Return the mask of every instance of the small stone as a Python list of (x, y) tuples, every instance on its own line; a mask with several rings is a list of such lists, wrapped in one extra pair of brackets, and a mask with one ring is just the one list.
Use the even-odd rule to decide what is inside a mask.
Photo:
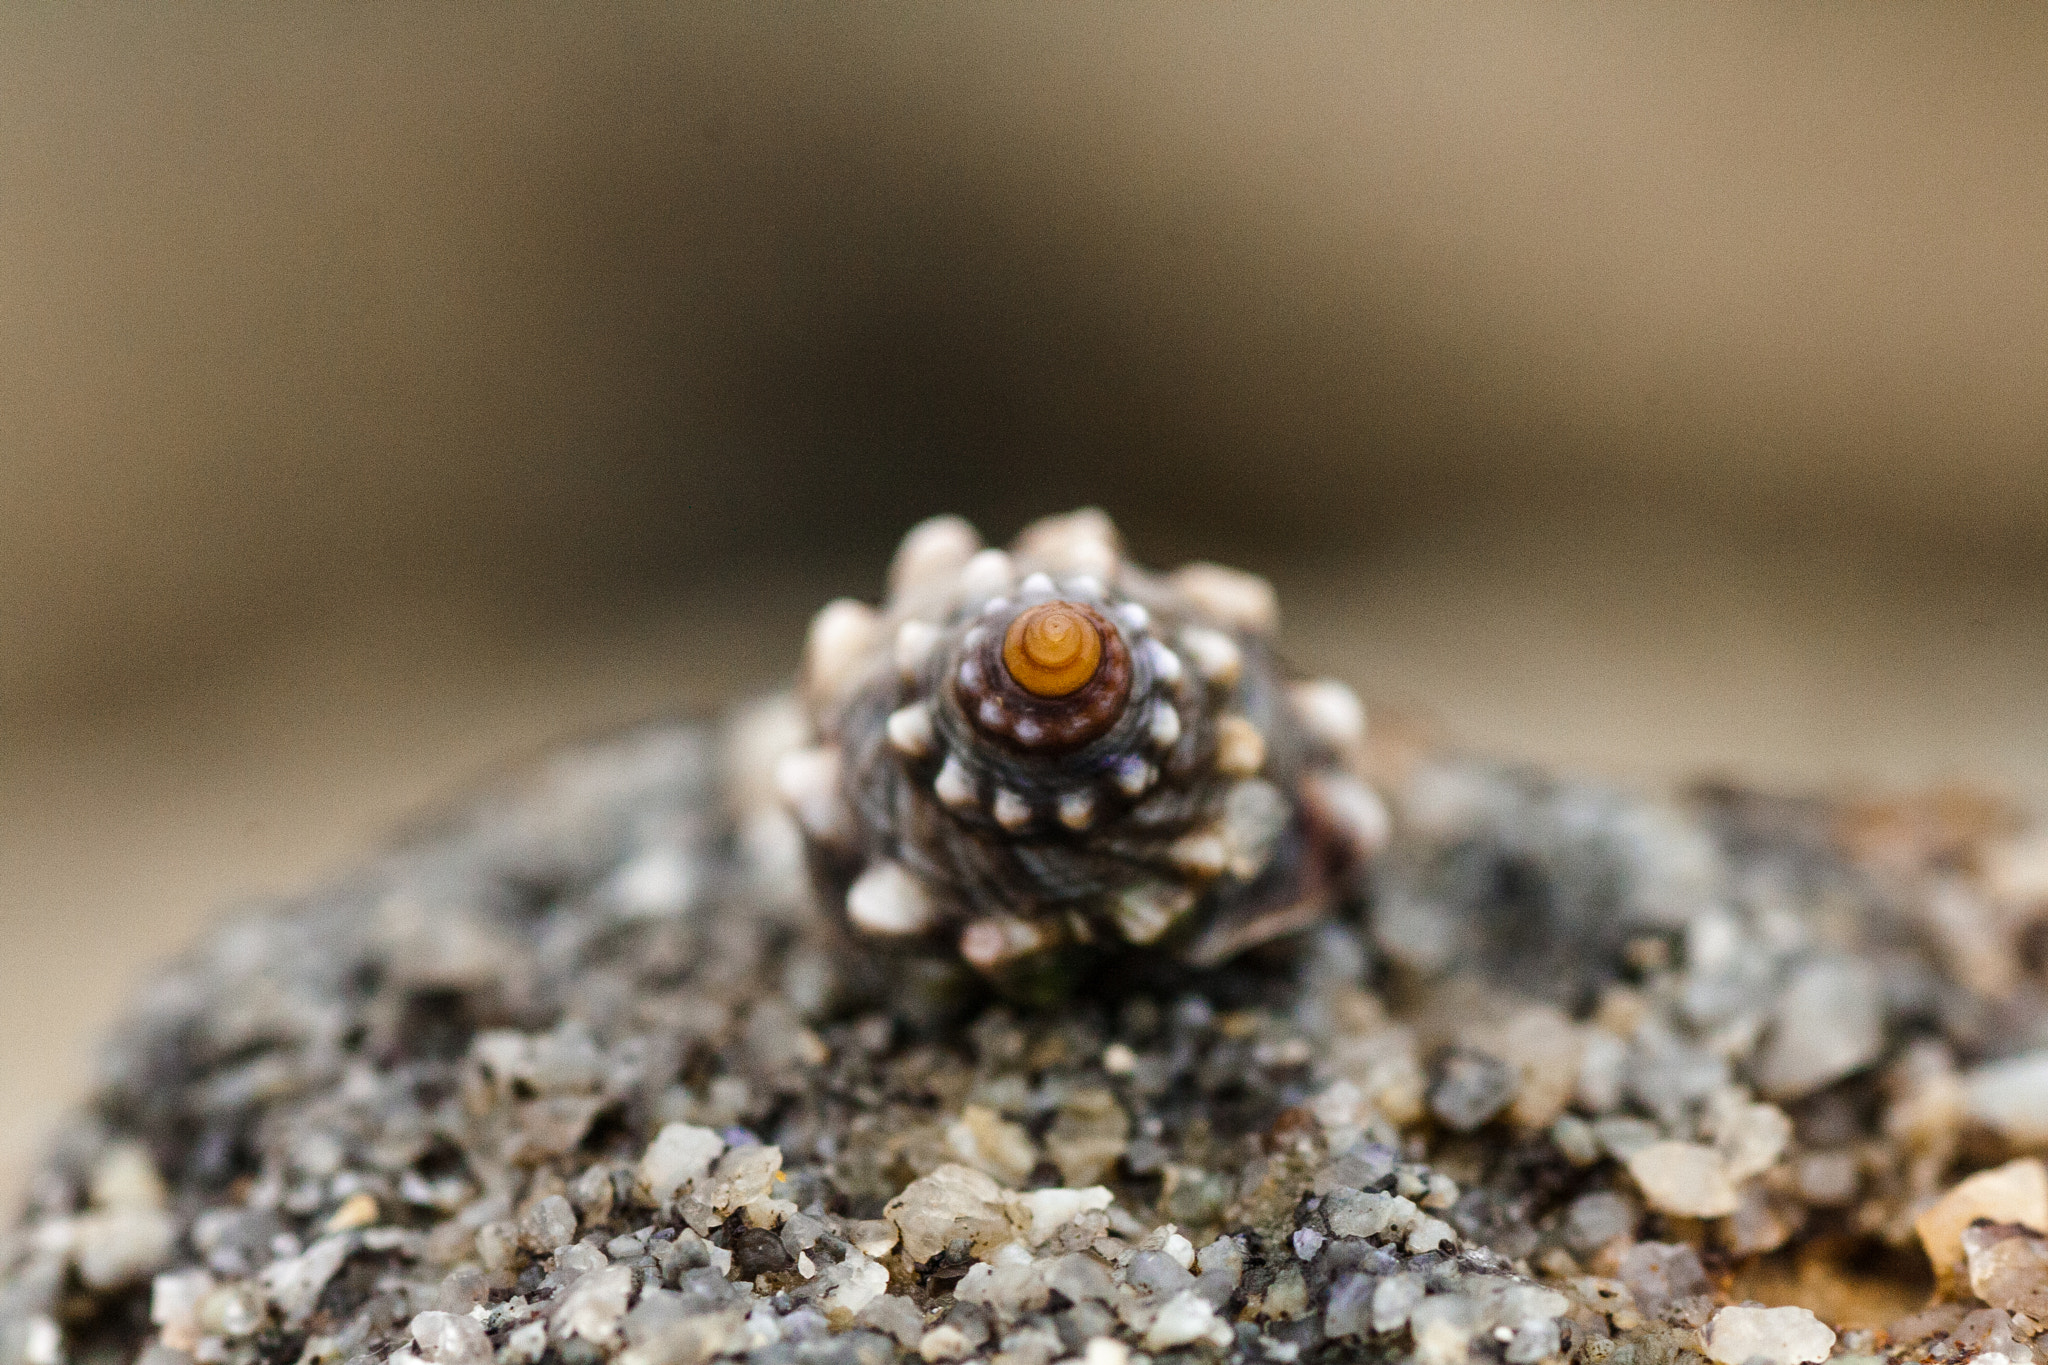
[(1392, 1176), (1395, 1165), (1394, 1154), (1387, 1148), (1361, 1142), (1315, 1172), (1313, 1183), (1314, 1193), (1324, 1196), (1341, 1187), (1356, 1191), (1372, 1189), (1385, 1182)]
[(1707, 1292), (1710, 1287), (1697, 1253), (1688, 1245), (1642, 1242), (1630, 1247), (1620, 1260), (1619, 1276), (1628, 1287), (1640, 1312), (1652, 1317), (1660, 1317), (1677, 1301)]
[(912, 1348), (919, 1343), (924, 1331), (923, 1318), (915, 1303), (908, 1298), (884, 1293), (871, 1300), (854, 1318), (857, 1325), (881, 1332), (893, 1338), (901, 1347)]
[(817, 1281), (826, 1288), (819, 1301), (827, 1316), (837, 1325), (845, 1325), (886, 1293), (889, 1283), (887, 1267), (854, 1253), (825, 1270)]
[(359, 1191), (342, 1202), (322, 1227), (323, 1234), (332, 1234), (367, 1227), (376, 1223), (381, 1216), (377, 1199), (367, 1191)]
[(473, 1317), (435, 1310), (417, 1314), (410, 1322), (410, 1332), (420, 1357), (434, 1365), (490, 1365), (494, 1358), (493, 1348), (483, 1326)]
[(1113, 1194), (1104, 1186), (1094, 1186), (1086, 1189), (1051, 1187), (1008, 1196), (1006, 1202), (1013, 1221), (1028, 1244), (1035, 1247), (1041, 1245), (1085, 1213), (1107, 1211), (1113, 1202)]
[(479, 1267), (473, 1264), (465, 1264), (456, 1268), (444, 1277), (436, 1292), (435, 1301), (439, 1310), (466, 1315), (474, 1308), (489, 1301), (491, 1292), (489, 1282)]
[(1595, 1191), (1580, 1196), (1568, 1207), (1562, 1230), (1567, 1245), (1576, 1252), (1589, 1254), (1633, 1232), (1637, 1217), (1636, 1205), (1626, 1196), (1612, 1191)]
[(1990, 1128), (2019, 1148), (2048, 1145), (2048, 1050), (2037, 1050), (1986, 1064), (1966, 1072), (1961, 1079), (1965, 1114), (1972, 1120)]
[(1093, 1087), (1075, 1090), (1061, 1106), (1045, 1140), (1047, 1151), (1068, 1187), (1099, 1185), (1112, 1171), (1129, 1146), (1130, 1119), (1112, 1091)]
[(124, 1142), (112, 1144), (94, 1165), (89, 1184), (89, 1199), (95, 1208), (110, 1210), (158, 1210), (164, 1207), (166, 1199), (165, 1184), (146, 1148), (137, 1143)]
[(577, 1227), (577, 1217), (568, 1200), (560, 1195), (550, 1195), (536, 1202), (520, 1219), (519, 1227), (521, 1242), (534, 1254), (545, 1254), (573, 1242)]
[(1379, 1280), (1373, 1292), (1371, 1311), (1372, 1328), (1376, 1332), (1385, 1333), (1399, 1330), (1406, 1326), (1415, 1307), (1423, 1301), (1426, 1293), (1425, 1282), (1419, 1274), (1401, 1273)]
[(959, 1118), (947, 1127), (945, 1137), (951, 1153), (963, 1163), (980, 1169), (1007, 1183), (1017, 1184), (1027, 1180), (1038, 1161), (1038, 1152), (1027, 1130), (1021, 1125), (1006, 1120), (995, 1110), (979, 1105), (967, 1105)]
[(1798, 1098), (1870, 1065), (1881, 1054), (1884, 1042), (1883, 989), (1874, 969), (1863, 960), (1825, 957), (1802, 966), (1786, 985), (1774, 1011), (1769, 1037), (1756, 1065), (1763, 1090), (1775, 1098)]
[(1560, 1324), (1554, 1316), (1525, 1320), (1516, 1326), (1503, 1354), (1507, 1365), (1533, 1365), (1561, 1354), (1562, 1340)]
[(274, 1262), (262, 1272), (261, 1279), (288, 1326), (295, 1327), (311, 1315), (323, 1290), (355, 1247), (355, 1234), (345, 1233), (320, 1240), (297, 1256)]
[(955, 1286), (954, 1295), (957, 1302), (984, 1304), (1006, 1317), (1043, 1308), (1050, 1299), (1050, 1291), (1030, 1261), (1012, 1262), (1003, 1257), (1003, 1251), (998, 1251), (998, 1261), (976, 1264)]
[(1808, 1365), (1828, 1359), (1835, 1345), (1836, 1335), (1807, 1309), (1796, 1307), (1768, 1308), (1733, 1306), (1719, 1310), (1699, 1335), (1710, 1359), (1721, 1365), (1745, 1365), (1759, 1359), (1771, 1365)]
[(1305, 1262), (1314, 1260), (1321, 1250), (1326, 1240), (1325, 1235), (1310, 1226), (1295, 1230), (1290, 1241), (1296, 1258)]
[(871, 1258), (880, 1258), (895, 1248), (900, 1237), (894, 1224), (885, 1218), (861, 1220), (852, 1223), (846, 1230), (847, 1238), (853, 1246)]
[(921, 1264), (942, 1252), (953, 1240), (969, 1238), (979, 1254), (1012, 1239), (1013, 1227), (1005, 1211), (1003, 1189), (985, 1173), (962, 1165), (948, 1164), (913, 1182), (889, 1203), (883, 1213), (897, 1227), (905, 1255), (914, 1263)]
[(730, 1149), (719, 1159), (701, 1192), (715, 1213), (727, 1213), (769, 1200), (782, 1171), (782, 1156), (779, 1148), (767, 1145), (756, 1145)]
[(1303, 1316), (1308, 1310), (1308, 1290), (1301, 1267), (1297, 1264), (1288, 1264), (1276, 1275), (1257, 1304), (1257, 1316), (1272, 1320), (1290, 1320)]
[(629, 1266), (617, 1265), (589, 1272), (577, 1279), (560, 1300), (553, 1314), (553, 1333), (559, 1339), (578, 1338), (600, 1346), (609, 1345), (617, 1339), (634, 1283), (633, 1271)]
[(500, 1360), (509, 1365), (531, 1365), (540, 1360), (547, 1350), (547, 1330), (544, 1322), (534, 1321), (515, 1328), (507, 1337)]
[(102, 1291), (146, 1279), (168, 1262), (178, 1236), (175, 1222), (160, 1209), (132, 1206), (112, 1208), (80, 1217), (74, 1222), (72, 1253), (80, 1277), (89, 1288)]
[(1148, 1294), (1160, 1296), (1173, 1296), (1193, 1286), (1194, 1278), (1188, 1269), (1176, 1258), (1160, 1250), (1139, 1250), (1123, 1268), (1123, 1277), (1129, 1285)]
[(1987, 1365), (1994, 1365), (2001, 1359), (2010, 1362), (2025, 1362), (2031, 1354), (2031, 1347), (2021, 1344), (2014, 1335), (2014, 1322), (2010, 1314), (1998, 1308), (1983, 1308), (1968, 1313), (1954, 1329), (1952, 1339), (1956, 1346), (1969, 1353), (1972, 1360)]
[(745, 1227), (732, 1236), (731, 1248), (735, 1267), (741, 1278), (751, 1279), (792, 1268), (795, 1260), (776, 1234), (766, 1228)]
[(962, 1359), (973, 1353), (974, 1347), (960, 1327), (947, 1323), (932, 1328), (924, 1332), (918, 1343), (918, 1354), (931, 1365), (942, 1362)]
[(1424, 1217), (1418, 1220), (1404, 1245), (1410, 1253), (1419, 1255), (1445, 1247), (1455, 1249), (1458, 1244), (1457, 1235), (1449, 1224), (1440, 1219)]
[(1614, 1115), (1596, 1119), (1592, 1125), (1593, 1132), (1602, 1149), (1618, 1160), (1625, 1162), (1638, 1150), (1663, 1140), (1663, 1131), (1655, 1122), (1632, 1116)]
[(1142, 1345), (1149, 1351), (1160, 1351), (1204, 1341), (1219, 1348), (1227, 1347), (1233, 1338), (1229, 1326), (1218, 1317), (1213, 1307), (1193, 1289), (1177, 1294), (1162, 1306), (1144, 1336)]
[(195, 1315), (199, 1327), (205, 1335), (236, 1339), (252, 1335), (265, 1322), (265, 1303), (261, 1291), (249, 1282), (238, 1282), (219, 1286), (201, 1300)]
[(156, 1275), (151, 1287), (150, 1321), (161, 1329), (160, 1335), (164, 1345), (189, 1354), (196, 1348), (200, 1334), (197, 1316), (199, 1305), (215, 1287), (214, 1277), (204, 1269), (189, 1269)]
[(1371, 1303), (1377, 1281), (1370, 1275), (1353, 1273), (1345, 1276), (1332, 1286), (1324, 1312), (1324, 1331), (1327, 1336), (1336, 1338), (1362, 1336), (1371, 1330)]
[(671, 1123), (664, 1126), (647, 1149), (638, 1165), (638, 1178), (653, 1203), (662, 1204), (674, 1199), (686, 1186), (704, 1177), (715, 1160), (723, 1153), (726, 1144), (718, 1134), (710, 1129), (684, 1123)]
[(1098, 1336), (1087, 1341), (1082, 1354), (1083, 1365), (1130, 1365), (1131, 1353), (1129, 1347), (1114, 1338)]
[(1461, 1132), (1477, 1129), (1503, 1111), (1515, 1097), (1519, 1079), (1515, 1068), (1495, 1057), (1468, 1049), (1457, 1049), (1446, 1059), (1437, 1083), (1431, 1089), (1429, 1100), (1431, 1112), (1448, 1127)]
[(1627, 1158), (1626, 1166), (1652, 1208), (1665, 1213), (1688, 1217), (1715, 1218), (1735, 1212), (1738, 1197), (1720, 1155), (1714, 1149), (1698, 1144), (1666, 1140), (1640, 1148)]
[(1979, 1172), (1958, 1183), (1916, 1218), (1913, 1226), (1940, 1281), (1945, 1284), (1953, 1282), (1965, 1267), (1964, 1231), (1978, 1219), (2021, 1225), (2037, 1233), (2048, 1234), (2048, 1169), (2039, 1158), (2021, 1158), (1991, 1170)]
[(1414, 1359), (1421, 1365), (1464, 1365), (1469, 1360), (1471, 1344), (1481, 1325), (1480, 1315), (1474, 1302), (1463, 1294), (1449, 1293), (1426, 1298), (1409, 1316), (1409, 1327), (1415, 1346)]
[(1420, 1217), (1420, 1210), (1410, 1199), (1383, 1192), (1340, 1191), (1333, 1191), (1325, 1202), (1324, 1211), (1331, 1234), (1338, 1237), (1377, 1237), (1387, 1234), (1404, 1237), (1413, 1228)]
[(1081, 1253), (1069, 1253), (1042, 1265), (1041, 1276), (1048, 1288), (1076, 1303), (1088, 1302), (1111, 1303), (1119, 1297), (1117, 1287), (1102, 1264), (1092, 1257)]
[(1853, 1203), (1859, 1189), (1859, 1176), (1855, 1154), (1845, 1151), (1827, 1151), (1802, 1154), (1793, 1165), (1794, 1178), (1799, 1197), (1807, 1204), (1820, 1207), (1838, 1207)]
[(1574, 1114), (1564, 1114), (1550, 1126), (1549, 1134), (1552, 1142), (1569, 1163), (1578, 1167), (1590, 1166), (1600, 1159), (1600, 1146), (1592, 1125), (1584, 1119)]
[(1776, 1105), (1746, 1102), (1738, 1093), (1709, 1104), (1708, 1125), (1716, 1146), (1722, 1154), (1729, 1180), (1739, 1183), (1765, 1171), (1776, 1163), (1791, 1139), (1793, 1128), (1790, 1118)]
[(1991, 1306), (2041, 1322), (2048, 1322), (2048, 1241), (2011, 1224), (1976, 1225), (1966, 1230), (1962, 1236), (1971, 1291)]
[(1229, 1303), (1243, 1277), (1246, 1259), (1243, 1243), (1238, 1237), (1220, 1237), (1198, 1252), (1196, 1267), (1198, 1274), (1196, 1287), (1220, 1310)]

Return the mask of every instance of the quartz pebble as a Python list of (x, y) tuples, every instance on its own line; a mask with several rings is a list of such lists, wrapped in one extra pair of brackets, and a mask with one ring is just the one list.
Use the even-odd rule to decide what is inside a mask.
[(663, 1203), (676, 1197), (684, 1188), (708, 1174), (712, 1162), (724, 1152), (725, 1144), (717, 1133), (709, 1129), (685, 1123), (672, 1123), (664, 1126), (649, 1145), (638, 1166), (638, 1176), (653, 1202)]
[(493, 1358), (493, 1350), (488, 1336), (479, 1322), (470, 1316), (431, 1310), (416, 1315), (411, 1321), (409, 1331), (420, 1357), (432, 1365), (489, 1365)]
[(932, 1259), (958, 1239), (964, 1239), (981, 1255), (1012, 1238), (1012, 1225), (1005, 1210), (1003, 1189), (985, 1173), (957, 1164), (949, 1164), (912, 1183), (886, 1207), (885, 1216), (897, 1227), (905, 1255), (918, 1264)]
[(2048, 1235), (2048, 1168), (2037, 1158), (2022, 1158), (1991, 1170), (1979, 1172), (1958, 1183), (1917, 1217), (1913, 1226), (1938, 1277), (1947, 1282), (1965, 1266), (1964, 1233), (1977, 1219), (2018, 1225)]
[(1732, 1305), (1718, 1311), (1700, 1334), (1709, 1358), (1721, 1365), (1745, 1365), (1758, 1359), (1773, 1365), (1807, 1365), (1827, 1359), (1835, 1346), (1836, 1334), (1817, 1319), (1811, 1311), (1798, 1307), (1764, 1308)]
[(2017, 1147), (2048, 1145), (2048, 1050), (2030, 1052), (1987, 1064), (1969, 1071), (1962, 1077), (1963, 1101), (1967, 1117), (1996, 1131)]
[(1699, 1144), (1676, 1141), (1659, 1141), (1632, 1151), (1625, 1165), (1651, 1207), (1662, 1212), (1698, 1218), (1722, 1217), (1735, 1211), (1738, 1199), (1722, 1157), (1714, 1149)]

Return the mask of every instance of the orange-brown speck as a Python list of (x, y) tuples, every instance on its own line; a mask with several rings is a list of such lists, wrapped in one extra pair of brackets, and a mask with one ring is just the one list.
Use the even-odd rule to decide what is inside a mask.
[(1051, 699), (1068, 696), (1088, 684), (1100, 666), (1104, 647), (1099, 630), (1086, 612), (1066, 602), (1052, 601), (1026, 610), (1013, 620), (1004, 638), (1003, 665), (1021, 688), (1035, 696)]

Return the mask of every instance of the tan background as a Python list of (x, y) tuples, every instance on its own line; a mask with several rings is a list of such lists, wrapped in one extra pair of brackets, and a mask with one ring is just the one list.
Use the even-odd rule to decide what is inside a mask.
[(765, 684), (788, 666), (806, 610), (831, 591), (873, 591), (888, 543), (915, 517), (953, 507), (1006, 534), (1033, 513), (1100, 502), (1155, 561), (1202, 553), (1263, 568), (1285, 587), (1295, 653), (1479, 746), (1648, 782), (1707, 767), (1779, 785), (1903, 785), (1959, 776), (2048, 803), (2048, 22), (2037, 7), (821, 7), (817, 6), (0, 8), (0, 924), (0, 1188), (82, 1076), (91, 1040), (143, 972), (226, 903), (301, 886), (358, 853), (409, 808), (552, 737)]

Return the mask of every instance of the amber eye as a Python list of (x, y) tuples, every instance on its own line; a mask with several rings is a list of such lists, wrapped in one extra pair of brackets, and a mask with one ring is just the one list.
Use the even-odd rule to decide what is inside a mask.
[(1068, 603), (1055, 601), (1028, 609), (1013, 620), (1005, 636), (1002, 658), (1006, 669), (1019, 686), (1034, 696), (1050, 699), (1068, 696), (1087, 685), (1096, 673), (1102, 660), (1103, 644), (1099, 630), (1083, 611)]

